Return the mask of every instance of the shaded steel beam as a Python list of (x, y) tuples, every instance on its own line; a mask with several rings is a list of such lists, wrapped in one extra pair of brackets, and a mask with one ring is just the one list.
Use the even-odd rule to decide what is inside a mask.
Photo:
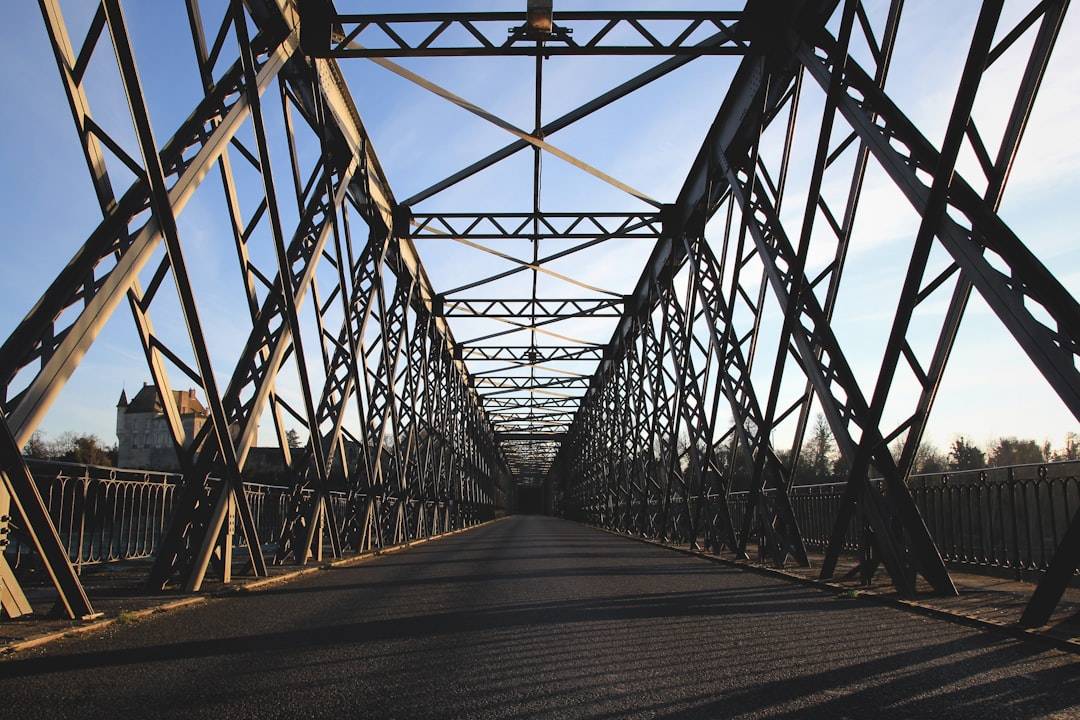
[[(327, 78), (322, 91), (336, 123), (332, 126), (339, 154), (333, 167), (320, 158), (324, 179), (313, 187), (298, 226), (284, 254), (286, 271), (279, 270), (274, 285), (278, 292), (267, 295), (222, 400), (228, 416), (225, 427), (236, 431), (236, 461), (224, 458), (231, 471), (237, 475), (253, 442), (260, 414), (268, 399), (276, 375), (293, 346), (292, 323), (287, 321), (289, 306), (299, 307), (313, 286), (314, 272), (328, 242), (333, 218), (342, 207), (354, 174), (363, 164), (369, 183), (355, 186), (354, 191), (369, 209), (368, 222), (375, 223), (391, 213), (376, 180), (378, 169), (364, 147), (359, 154), (352, 151), (362, 144), (362, 136), (341, 97), (340, 84), (334, 83), (333, 68), (319, 67), (313, 70), (306, 63), (292, 65), (293, 72), (306, 73), (308, 83), (317, 75)], [(190, 450), (194, 469), (177, 499), (177, 513), (163, 540), (148, 582), (151, 587), (162, 587), (176, 573), (188, 589), (197, 590), (201, 585), (210, 560), (213, 543), (225, 519), (225, 500), (219, 489), (206, 484), (210, 473), (221, 459), (214, 444), (195, 442)], [(288, 27), (288, 19), (272, 13), (261, 18), (271, 24), (276, 20)], [(264, 573), (261, 553), (252, 552), (256, 571)], [(290, 301), (284, 300), (283, 293), (290, 293)], [(336, 188), (330, 178), (337, 177)]]
[(518, 443), (525, 442), (561, 443), (565, 437), (563, 433), (527, 432), (496, 432), (495, 436), (497, 441)]
[(564, 434), (571, 424), (571, 418), (565, 417), (560, 419), (526, 418), (493, 422), (494, 428), (497, 433), (532, 432)]
[[(608, 366), (622, 353), (637, 314), (649, 311), (654, 302), (652, 289), (662, 275), (669, 279), (685, 261), (685, 245), (674, 240), (686, 232), (699, 233), (728, 189), (726, 178), (716, 170), (718, 157), (730, 152), (732, 157), (739, 157), (739, 153), (755, 143), (761, 129), (780, 108), (795, 74), (795, 68), (772, 56), (782, 51), (787, 41), (785, 24), (792, 20), (778, 15), (775, 28), (760, 24), (756, 31), (759, 48), (754, 55), (745, 57), (734, 76), (714, 121), (689, 171), (675, 203), (661, 208), (664, 231), (646, 264), (633, 292), (625, 301), (626, 311), (609, 344), (596, 377), (604, 376)], [(833, 2), (823, 0), (815, 5), (822, 22)], [(754, 13), (769, 13), (770, 4), (753, 2)], [(766, 70), (766, 60), (774, 67), (772, 73)]]
[(658, 213), (541, 213), (465, 213), (413, 214), (410, 235), (413, 239), (445, 239), (466, 238), (476, 240), (505, 239), (622, 239), (655, 239), (663, 230)]
[(460, 355), (463, 360), (505, 361), (519, 363), (533, 363), (573, 361), (596, 362), (602, 359), (604, 345), (588, 345), (548, 346), (544, 345), (526, 346), (486, 346), (464, 345), (459, 347)]
[(575, 377), (542, 377), (526, 375), (522, 376), (475, 377), (473, 385), (478, 391), (485, 388), (518, 389), (588, 387), (591, 379), (587, 376)]
[(533, 427), (537, 426), (556, 427), (565, 427), (572, 419), (572, 409), (556, 410), (548, 410), (529, 404), (523, 404), (517, 407), (502, 409), (498, 411), (489, 411), (489, 415), (496, 427)]
[[(220, 175), (246, 298), (250, 321), (255, 324), (259, 309), (258, 288), (266, 289), (266, 275), (255, 267), (248, 247), (254, 230), (263, 216), (262, 204), (245, 218), (243, 211), (229, 153), (222, 153), (219, 163)], [(202, 12), (198, 0), (186, 0), (190, 28), (204, 94), (210, 96), (215, 92), (214, 68), (224, 48), (225, 38), (233, 24), (234, 14), (231, 7), (224, 8), (213, 46), (208, 46)], [(156, 366), (163, 364), (150, 359), (150, 364), (155, 385), (159, 391), (159, 399), (166, 407), (176, 446), (183, 447), (187, 440), (164, 370)], [(272, 390), (270, 414), (285, 466), (290, 466), (292, 461), (283, 414), (284, 407)], [(279, 74), (278, 84), (287, 123), (291, 154), (295, 160), (296, 154), (291, 123), (290, 98), (294, 97)], [(136, 319), (148, 355), (157, 342), (149, 328), (149, 319), (140, 317), (143, 313), (136, 311)], [(240, 150), (243, 162), (258, 168), (258, 163), (238, 140), (234, 140), (234, 147)], [(303, 191), (295, 161), (293, 167), (296, 184), (298, 212), (303, 210)]]
[[(85, 47), (94, 48), (107, 26), (112, 39), (122, 79), (131, 102), (133, 121), (148, 170), (144, 171), (95, 125), (96, 138), (111, 148), (140, 178), (117, 203), (113, 201), (94, 141), (83, 143), (98, 196), (106, 210), (106, 218), (0, 350), (0, 367), (5, 383), (2, 394), (9, 429), (18, 448), (23, 445), (119, 303), (126, 297), (137, 305), (136, 319), (142, 329), (150, 329), (137, 277), (164, 238), (172, 247), (154, 282), (171, 268), (174, 275), (183, 273), (169, 219), (183, 208), (207, 172), (222, 154), (250, 110), (243, 89), (261, 94), (288, 56), (291, 38), (285, 35), (280, 44), (272, 47), (252, 87), (245, 88), (245, 78), (238, 62), (225, 72), (215, 92), (201, 101), (195, 111), (159, 153), (152, 138), (121, 13), (116, 2), (100, 6)], [(65, 49), (56, 44), (63, 31), (57, 7), (51, 3), (42, 6), (67, 87), (77, 127), (84, 128), (83, 119), (90, 120), (82, 88), (67, 71)], [(210, 375), (207, 355), (194, 347), (201, 369), (198, 373), (180, 365), (195, 380)], [(13, 396), (10, 389), (17, 375), (34, 374), (26, 388)], [(73, 306), (81, 306), (74, 320), (61, 330), (56, 323)], [(161, 356), (147, 354), (156, 378), (162, 377), (156, 364)], [(176, 284), (182, 295), (191, 288), (180, 276)], [(190, 318), (193, 305), (189, 292), (183, 308)], [(140, 227), (139, 219), (153, 206), (154, 210)], [(175, 422), (171, 424), (175, 440), (182, 440)], [(192, 336), (193, 345), (201, 345), (201, 339)], [(61, 571), (51, 558), (44, 559)]]
[[(109, 318), (161, 243), (162, 237), (157, 218), (152, 215), (144, 225), (130, 234), (131, 243), (122, 245), (119, 236), (149, 205), (150, 184), (140, 179), (123, 196), (0, 349), (0, 404), (8, 415), (9, 426), (20, 447), (28, 441), (37, 425)], [(179, 213), (250, 113), (243, 85), (243, 72), (238, 62), (219, 83), (216, 92), (203, 100), (160, 153), (169, 183), (169, 202), (175, 213)], [(258, 74), (258, 92), (266, 89), (295, 46), (295, 37), (285, 39), (272, 53)], [(35, 373), (33, 379), (21, 392), (11, 393), (16, 376), (25, 370)], [(83, 306), (72, 324), (60, 328), (57, 323), (69, 307)], [(100, 264), (115, 260), (115, 266), (99, 274), (91, 284), (86, 281)], [(203, 127), (214, 119), (222, 120), (208, 137)]]
[[(940, 241), (1074, 415), (1080, 417), (1080, 306), (1064, 286), (1031, 252), (995, 212), (992, 204), (983, 199), (962, 177), (956, 176), (951, 183), (947, 209), (937, 234)], [(837, 106), (914, 208), (922, 213), (930, 196), (930, 188), (922, 178), (932, 178), (941, 157), (938, 151), (860, 68), (851, 63), (845, 68), (844, 86), (847, 90)], [(818, 81), (827, 83), (830, 74), (825, 62), (808, 48), (801, 49), (800, 58)], [(1008, 273), (997, 270), (991, 262), (992, 257), (1008, 265)], [(968, 230), (955, 216), (974, 226)], [(1039, 315), (1029, 310), (1038, 307)]]
[(618, 317), (622, 315), (620, 299), (551, 299), (547, 298), (525, 299), (486, 299), (464, 298), (444, 298), (442, 302), (442, 316), (447, 317), (524, 318), (531, 320), (553, 318), (568, 319), (578, 317), (597, 318)]
[[(723, 297), (722, 272), (707, 242), (686, 238), (686, 249), (694, 266), (692, 289), (700, 302), (712, 353), (718, 359), (721, 393), (728, 402), (735, 424), (735, 435), (746, 462), (753, 470), (750, 498), (742, 527), (742, 532), (732, 550), (744, 556), (754, 513), (760, 514), (777, 564), (782, 566), (787, 553), (793, 554), (801, 565), (809, 566), (805, 547), (787, 493), (790, 470), (773, 449), (769, 440), (772, 428), (765, 420), (751, 378), (749, 363), (740, 344), (732, 335), (731, 300)], [(731, 523), (725, 501), (719, 512), (722, 522)], [(774, 498), (766, 500), (762, 491), (770, 485), (776, 492)], [(730, 489), (730, 481), (715, 490), (725, 496)], [(735, 530), (731, 529), (727, 542), (734, 538)]]
[[(999, 0), (985, 3), (980, 13), (951, 114), (925, 207), (921, 209), (921, 222), (912, 247), (911, 258), (873, 395), (871, 396), (867, 423), (880, 427), (886, 403), (892, 393), (892, 386), (902, 357), (912, 355), (906, 336), (922, 289), (923, 280), (934, 239), (945, 211), (947, 194), (956, 172), (956, 163), (972, 120), (972, 111), (982, 75), (985, 69), (1001, 12), (1001, 4)], [(858, 491), (854, 484), (848, 484), (827, 554), (825, 569), (830, 572), (843, 544), (842, 535), (855, 513)], [(861, 440), (852, 463), (851, 477), (860, 477), (868, 472), (877, 435), (867, 434)], [(911, 468), (903, 465), (903, 454), (897, 470), (905, 480)], [(926, 385), (936, 385), (940, 377), (926, 377)], [(956, 329), (947, 327), (942, 331), (945, 336), (954, 334)], [(831, 98), (839, 94), (835, 78)], [(928, 413), (931, 407), (928, 402), (919, 409)], [(958, 322), (959, 314), (947, 317)], [(943, 362), (937, 367), (943, 372)]]
[(42, 497), (21, 453), (21, 447), (15, 440), (5, 419), (0, 416), (0, 511), (5, 517), (0, 520), (0, 529), (6, 534), (0, 535), (0, 579), (4, 586), (0, 591), (4, 595), (1, 609), (14, 618), (20, 611), (29, 611), (29, 607), (17, 581), (9, 589), (8, 584), (15, 579), (2, 555), (9, 528), (9, 512), (13, 509), (24, 525), (21, 529), (41, 556), (45, 570), (58, 594), (57, 606), (67, 617), (88, 620), (101, 615), (94, 611), (55, 527)]
[[(743, 15), (739, 10), (716, 11), (558, 12), (558, 23), (577, 24), (573, 28), (555, 24), (542, 43), (520, 26), (525, 19), (522, 13), (497, 12), (390, 14), (339, 14), (327, 19), (335, 26), (333, 34), (326, 28), (325, 54), (337, 57), (368, 57), (521, 56), (548, 57), (570, 55), (672, 55), (696, 57), (702, 55), (737, 55), (746, 52), (746, 43), (734, 26)], [(697, 33), (718, 31), (724, 35), (724, 42), (705, 46), (689, 41)]]
[[(281, 563), (291, 556), (300, 564), (305, 564), (310, 556), (321, 548), (321, 538), (315, 534), (322, 518), (326, 519), (335, 556), (341, 555), (341, 540), (336, 518), (328, 498), (330, 464), (321, 464), (315, 461), (317, 445), (332, 464), (334, 456), (340, 454), (344, 459), (343, 426), (347, 410), (360, 382), (357, 357), (361, 351), (359, 344), (371, 315), (375, 284), (381, 280), (378, 270), (384, 259), (387, 243), (372, 233), (352, 271), (352, 293), (347, 303), (347, 314), (339, 333), (320, 399), (317, 421), (310, 434), (304, 461), (293, 473), (290, 507), (281, 532), (275, 561)], [(363, 425), (363, 451), (367, 451), (367, 425)], [(348, 483), (351, 469), (343, 462), (343, 471)]]
[[(804, 370), (814, 385), (837, 444), (845, 459), (854, 460), (856, 443), (848, 423), (852, 423), (865, 434), (878, 435), (873, 441), (875, 465), (886, 479), (886, 498), (864, 476), (848, 481), (861, 484), (861, 492), (887, 568), (898, 591), (907, 596), (915, 595), (914, 574), (920, 571), (940, 593), (956, 594), (955, 587), (886, 445), (880, 438), (879, 430), (868, 423), (869, 406), (814, 294), (803, 291), (795, 308), (803, 320), (795, 324), (792, 337)], [(774, 293), (783, 306), (788, 306), (793, 287), (810, 285), (804, 275), (796, 277), (785, 271), (796, 265), (796, 254), (771, 203), (762, 191), (763, 181), (741, 180), (729, 167), (728, 176), (746, 218), (750, 218), (749, 229), (764, 263)], [(903, 547), (894, 524), (907, 533), (912, 548)]]
[[(962, 177), (952, 177), (945, 215), (937, 231), (937, 238), (956, 261), (967, 279), (973, 284), (1074, 415), (1080, 419), (1080, 342), (1080, 305), (1062, 285), (995, 213), (996, 201), (982, 198)], [(922, 212), (931, 198), (931, 189), (922, 177), (934, 178), (941, 155), (880, 89), (856, 66), (849, 65), (845, 73), (845, 93), (838, 107), (866, 143), (877, 160), (916, 209)], [(824, 61), (805, 47), (800, 57), (815, 78), (824, 83), (829, 72)], [(998, 270), (992, 260), (1007, 267), (1005, 272)], [(821, 37), (824, 48), (830, 47), (829, 38)], [(1043, 611), (1050, 604), (1042, 594)]]
[[(685, 502), (679, 509), (681, 521), (687, 526), (689, 546), (696, 549), (705, 525), (709, 523), (703, 496), (712, 489), (709, 485), (710, 481), (719, 476), (714, 460), (713, 429), (716, 424), (715, 412), (710, 415), (705, 399), (706, 385), (713, 356), (706, 354), (703, 365), (699, 370), (694, 351), (698, 346), (694, 337), (694, 324), (699, 314), (697, 298), (691, 283), (687, 288), (685, 301), (680, 302), (674, 285), (664, 288), (665, 312), (662, 327), (670, 347), (670, 360), (676, 369), (675, 426), (672, 432), (676, 438), (686, 437), (686, 448), (681, 454), (678, 447), (673, 460), (672, 476), (680, 481)], [(727, 529), (732, 527), (726, 503), (720, 503), (717, 508)], [(675, 483), (669, 483), (669, 503)], [(605, 415), (609, 414), (608, 407), (603, 407)]]

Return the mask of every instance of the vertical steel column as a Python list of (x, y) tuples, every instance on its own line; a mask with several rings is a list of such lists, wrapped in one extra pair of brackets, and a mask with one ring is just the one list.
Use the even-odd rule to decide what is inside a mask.
[(0, 416), (0, 511), (4, 516), (0, 521), (0, 572), (2, 608), (11, 618), (28, 613), (31, 609), (2, 552), (10, 529), (10, 513), (13, 508), (23, 523), (22, 529), (40, 555), (45, 569), (58, 593), (57, 605), (68, 617), (90, 619), (99, 615), (93, 609), (46, 508), (39, 491), (5, 419)]
[[(254, 325), (260, 305), (256, 288), (264, 281), (266, 274), (258, 272), (252, 262), (248, 245), (252, 235), (263, 214), (262, 204), (247, 219), (243, 216), (229, 153), (222, 153), (218, 166), (235, 245), (250, 319)], [(207, 43), (203, 17), (198, 0), (186, 0), (196, 58), (205, 96), (210, 97), (218, 86), (213, 76), (213, 70), (224, 48), (224, 39), (237, 16), (230, 5), (225, 8), (212, 49)], [(273, 390), (270, 397), (271, 415), (285, 467), (291, 466), (292, 460), (280, 404)], [(278, 81), (286, 118), (289, 118), (286, 83), (279, 74)], [(257, 173), (260, 167), (252, 155), (245, 147), (240, 154), (243, 162), (250, 164)], [(290, 151), (295, 160), (294, 140), (291, 124), (288, 128)], [(303, 211), (302, 192), (298, 186), (297, 198), (299, 212)], [(242, 78), (247, 79), (242, 70), (243, 64), (239, 59), (234, 66)], [(234, 147), (242, 147), (236, 138)], [(211, 123), (215, 127), (218, 122), (215, 118)]]
[[(152, 586), (163, 586), (174, 573), (179, 573), (189, 587), (199, 589), (209, 561), (209, 548), (223, 521), (221, 493), (206, 484), (211, 471), (219, 459), (212, 446), (199, 453), (195, 462), (196, 473), (185, 485), (177, 500), (177, 513), (165, 537), (149, 581)], [(242, 462), (251, 446), (260, 413), (269, 396), (274, 378), (293, 342), (290, 328), (284, 317), (286, 309), (280, 292), (267, 297), (222, 401), (229, 419), (238, 429), (238, 464)], [(354, 157), (344, 168), (336, 186), (329, 181), (317, 183), (299, 226), (286, 252), (293, 280), (279, 281), (278, 286), (294, 293), (296, 307), (301, 304), (310, 287), (315, 268), (331, 233), (332, 218), (343, 204), (351, 177), (360, 163)], [(328, 188), (333, 188), (333, 195), (326, 195)]]
[[(327, 458), (337, 455), (345, 459), (343, 440), (343, 423), (359, 379), (358, 356), (362, 351), (362, 339), (372, 314), (372, 301), (381, 277), (379, 268), (384, 261), (388, 243), (373, 232), (352, 271), (352, 295), (347, 303), (345, 320), (334, 344), (334, 352), (321, 395), (314, 427), (310, 428), (308, 447), (303, 456), (303, 463), (293, 476), (289, 513), (285, 518), (275, 562), (281, 563), (291, 556), (303, 565), (312, 551), (313, 542), (321, 542), (314, 534), (318, 518), (327, 517), (335, 554), (341, 554), (340, 528), (327, 503), (330, 463), (320, 465), (312, 461), (312, 445), (320, 444)], [(357, 395), (358, 404), (363, 408), (362, 396)], [(345, 468), (347, 479), (350, 470)]]
[[(75, 57), (56, 3), (43, 2), (42, 9), (99, 201), (106, 215), (102, 223), (0, 349), (3, 409), (17, 448), (27, 440), (118, 304), (128, 296), (153, 375), (167, 389), (163, 400), (175, 442), (185, 441), (165, 376), (162, 355), (171, 353), (154, 340), (146, 311), (169, 267), (168, 260), (157, 269), (149, 294), (142, 296), (137, 277), (162, 240), (161, 224), (164, 214), (178, 213), (188, 201), (208, 168), (216, 161), (248, 112), (245, 96), (237, 93), (243, 80), (237, 66), (225, 73), (215, 93), (205, 99), (159, 154), (144, 122), (137, 122), (144, 149), (156, 171), (144, 172), (90, 117), (81, 77), (106, 27), (114, 38), (117, 58), (125, 67), (120, 74), (133, 97), (133, 113), (144, 116), (134, 65), (117, 5), (99, 7), (79, 55)], [(141, 178), (117, 201), (113, 200), (101, 149), (103, 143)], [(260, 92), (288, 57), (290, 37), (271, 49), (257, 80)], [(31, 375), (23, 390), (13, 395), (10, 389), (18, 376), (23, 382)], [(62, 328), (57, 320), (72, 317), (72, 307), (76, 318)], [(205, 129), (212, 120), (221, 121), (211, 133)], [(155, 202), (159, 213), (143, 214)]]
[(679, 457), (676, 461), (677, 476), (681, 483), (685, 506), (681, 518), (686, 527), (686, 541), (693, 547), (697, 547), (703, 498), (707, 488), (704, 481), (706, 475), (716, 471), (712, 459), (713, 449), (712, 438), (715, 419), (706, 415), (703, 381), (704, 377), (697, 369), (691, 352), (694, 344), (693, 325), (697, 312), (693, 290), (694, 281), (688, 272), (687, 297), (685, 303), (680, 303), (674, 285), (674, 276), (660, 292), (661, 301), (667, 309), (663, 330), (666, 335), (671, 356), (670, 360), (677, 371), (676, 407), (679, 420), (676, 435), (682, 441), (682, 427), (686, 430), (686, 458)]
[(649, 505), (653, 449), (652, 444), (651, 407), (648, 401), (648, 386), (646, 382), (646, 363), (643, 358), (645, 338), (642, 328), (643, 322), (636, 309), (629, 339), (625, 346), (628, 377), (633, 390), (634, 408), (634, 435), (632, 447), (633, 458), (631, 499), (633, 515), (633, 530), (635, 534), (646, 537), (651, 536), (649, 525)]
[[(786, 555), (790, 553), (804, 566), (808, 564), (805, 548), (787, 494), (787, 481), (790, 471), (773, 450), (769, 439), (771, 424), (763, 418), (741, 343), (735, 339), (729, 300), (724, 299), (720, 270), (709, 246), (703, 240), (683, 238), (692, 270), (692, 288), (699, 297), (705, 317), (710, 349), (719, 359), (719, 370), (724, 394), (730, 406), (735, 423), (735, 438), (748, 465), (755, 469), (751, 479), (751, 497), (737, 545), (730, 545), (733, 551), (745, 554), (750, 527), (749, 521), (753, 513), (760, 513), (761, 530), (766, 533), (776, 563), (782, 565)], [(761, 490), (770, 486), (776, 494), (769, 508)], [(734, 528), (729, 531), (729, 546), (735, 539)], [(721, 517), (727, 524), (732, 522), (730, 517)]]
[[(879, 427), (903, 351), (910, 352), (906, 337), (920, 292), (934, 237), (944, 215), (948, 190), (956, 169), (956, 162), (971, 119), (972, 108), (998, 23), (1002, 2), (986, 2), (981, 12), (944, 139), (942, 152), (939, 156), (926, 206), (922, 209), (922, 221), (914, 243), (910, 262), (877, 382), (870, 404), (867, 422)], [(830, 571), (843, 545), (845, 531), (854, 514), (857, 495), (855, 484), (848, 484), (827, 553), (826, 571)], [(867, 474), (874, 449), (870, 441), (875, 438), (872, 434), (862, 439), (852, 461), (851, 476), (856, 477)], [(910, 468), (901, 464), (897, 470), (905, 480)]]
[[(399, 525), (397, 514), (401, 499), (396, 491), (401, 478), (400, 451), (396, 436), (399, 420), (395, 384), (407, 322), (406, 314), (414, 291), (414, 284), (409, 277), (397, 277), (390, 305), (386, 301), (387, 288), (383, 282), (376, 282), (376, 302), (373, 310), (380, 337), (378, 344), (364, 352), (364, 361), (367, 403), (365, 423), (371, 433), (368, 439), (369, 447), (364, 490), (354, 489), (345, 523), (348, 528), (363, 528), (359, 535), (353, 534), (354, 549), (361, 550), (395, 543)], [(368, 364), (367, 357), (378, 349), (378, 363), (373, 371)], [(395, 513), (392, 518), (386, 516), (387, 505)]]
[[(988, 199), (981, 198), (959, 175), (951, 179), (947, 210), (937, 231), (938, 240), (953, 257), (966, 279), (973, 284), (1076, 416), (1080, 417), (1080, 374), (1077, 370), (1075, 338), (1080, 336), (1079, 310), (1075, 300), (996, 215), (997, 201), (1028, 112), (1065, 6), (1061, 3), (1045, 3), (1004, 39), (988, 57), (994, 58), (1042, 13), (1046, 12), (997, 162), (987, 161), (983, 165), (993, 169)], [(914, 207), (923, 214), (932, 190), (921, 177), (934, 178), (940, 155), (880, 89), (852, 62), (845, 67), (844, 89), (838, 109)], [(921, 432), (945, 357), (962, 307), (963, 292), (958, 292), (933, 361), (914, 426)], [(820, 83), (828, 82), (827, 63), (806, 48), (800, 51), (803, 64)], [(1009, 272), (998, 271), (983, 254), (983, 247), (989, 248)], [(1039, 307), (1052, 323), (1045, 323), (1030, 308)], [(831, 40), (822, 35), (822, 44), (829, 47)], [(953, 219), (953, 213), (963, 218), (963, 223)]]
[(422, 446), (428, 434), (422, 426), (426, 417), (423, 406), (424, 387), (428, 366), (427, 343), (432, 323), (431, 315), (418, 306), (412, 311), (413, 321), (404, 351), (405, 362), (397, 382), (401, 395), (398, 437), (403, 439), (399, 485), (406, 542), (426, 536), (428, 523), (427, 480), (424, 474)]
[[(913, 597), (915, 573), (922, 573), (938, 592), (955, 594), (955, 589), (933, 542), (887, 447), (879, 438), (874, 444), (874, 464), (885, 477), (887, 491), (884, 495), (863, 476), (848, 481), (861, 484), (860, 492), (874, 531), (874, 538), (893, 583), (902, 595)], [(851, 370), (813, 293), (803, 293), (796, 308), (800, 319), (794, 326), (793, 341), (807, 376), (814, 384), (836, 441), (844, 457), (854, 459), (856, 444), (847, 423), (854, 423), (865, 434), (875, 434), (879, 431), (865, 422), (869, 408)], [(792, 283), (807, 282), (806, 277), (796, 278), (786, 270), (796, 266), (795, 251), (788, 240), (762, 182), (750, 183), (748, 178), (727, 167), (728, 180), (745, 216), (751, 219), (750, 230), (766, 268), (773, 290), (782, 306), (788, 306)], [(903, 537), (895, 533), (902, 528)]]

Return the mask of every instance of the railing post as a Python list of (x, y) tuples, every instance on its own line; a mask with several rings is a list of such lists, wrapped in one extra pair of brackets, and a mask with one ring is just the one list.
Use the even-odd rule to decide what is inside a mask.
[[(81, 574), (85, 538), (86, 518), (88, 509), (89, 491), (88, 493), (90, 479), (88, 467), (84, 467), (82, 476), (77, 479), (72, 498), (72, 512), (78, 514), (78, 529), (74, 527), (76, 518), (72, 516), (72, 534), (76, 542), (76, 548), (73, 564), (77, 574)], [(69, 558), (72, 554), (70, 544), (68, 548)], [(61, 477), (61, 486), (64, 481)], [(63, 487), (60, 492), (63, 494)]]
[(1007, 475), (1007, 481), (1009, 492), (1010, 517), (1011, 523), (1012, 551), (1010, 561), (1013, 565), (1015, 571), (1014, 576), (1018, 581), (1024, 581), (1024, 574), (1021, 559), (1019, 524), (1019, 517), (1017, 511), (1017, 503), (1016, 494), (1018, 482), (1012, 467), (1009, 467)]
[[(229, 493), (227, 502), (226, 515), (223, 525), (220, 538), (220, 558), (222, 563), (223, 583), (227, 584), (231, 582), (233, 551), (236, 517), (236, 499), (234, 493)], [(249, 553), (262, 552), (261, 547), (249, 548)]]
[(316, 562), (322, 563), (323, 559), (323, 535), (325, 531), (326, 519), (326, 513), (325, 504), (320, 503), (315, 514), (314, 521), (316, 526), (313, 534), (312, 559)]

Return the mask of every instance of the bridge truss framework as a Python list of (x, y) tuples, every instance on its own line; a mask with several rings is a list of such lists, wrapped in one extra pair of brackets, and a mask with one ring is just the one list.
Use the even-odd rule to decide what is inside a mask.
[[(1002, 196), (1067, 9), (1066, 0), (1046, 0), (1006, 27), (1000, 2), (982, 2), (940, 144), (932, 143), (888, 93), (889, 66), (905, 19), (901, 0), (873, 13), (858, 0), (779, 3), (756, 0), (718, 12), (556, 12), (553, 25), (523, 23), (524, 13), (341, 14), (321, 0), (185, 1), (202, 95), (177, 129), (154, 126), (121, 0), (101, 0), (88, 24), (73, 32), (55, 0), (39, 1), (102, 221), (1, 347), (0, 532), (14, 525), (32, 540), (69, 616), (94, 613), (20, 452), (110, 317), (126, 304), (163, 407), (185, 480), (148, 582), (197, 590), (213, 568), (228, 580), (237, 525), (255, 575), (267, 573), (260, 542), (240, 481), (260, 423), (269, 417), (293, 493), (275, 562), (296, 562), (401, 543), (481, 522), (514, 505), (518, 487), (542, 488), (549, 511), (620, 531), (744, 555), (753, 540), (777, 563), (809, 561), (788, 495), (815, 407), (821, 409), (848, 473), (846, 494), (820, 574), (831, 576), (852, 522), (860, 529), (867, 571), (881, 564), (900, 594), (914, 595), (919, 576), (940, 593), (957, 592), (906, 485), (972, 289), (979, 293), (1069, 409), (1080, 419), (1080, 306), (999, 216)], [(732, 57), (739, 65), (678, 195), (660, 203), (553, 145), (550, 136), (707, 54)], [(515, 136), (506, 146), (400, 203), (394, 196), (339, 64), (367, 58)], [(869, 172), (885, 178), (919, 217), (876, 381), (861, 381), (832, 322)], [(207, 338), (209, 308), (199, 302), (198, 260), (177, 219), (199, 190), (212, 185), (221, 193), (246, 307), (224, 308), (247, 333), (225, 365)], [(388, 59), (447, 56), (536, 58), (535, 127), (524, 131)], [(541, 113), (545, 56), (660, 55), (653, 67), (546, 124)], [(525, 211), (426, 212), (424, 202), (518, 153), (532, 153), (533, 206)], [(555, 156), (633, 198), (630, 212), (544, 212), (540, 202), (541, 157)], [(554, 268), (618, 242), (645, 242), (650, 249), (637, 283), (616, 293)], [(436, 288), (422, 263), (417, 244), (443, 242), (498, 257), (509, 269)], [(103, 56), (114, 58), (138, 151), (98, 123), (86, 70)], [(1080, 564), (1080, 521), (1075, 516), (1022, 621), (1044, 623)], [(1020, 69), (998, 132), (982, 134), (975, 101), (989, 74), (1006, 62)], [(171, 390), (193, 383), (208, 409), (209, 421), (192, 437), (186, 431)], [(797, 121), (820, 112), (803, 185), (794, 188)], [(27, 605), (12, 570), (0, 559), (5, 613), (26, 612)], [(610, 340), (581, 341), (562, 328), (605, 318)], [(335, 466), (343, 474), (349, 509), (338, 518), (327, 499)], [(737, 477), (751, 493), (746, 512), (736, 517), (726, 499)], [(156, 330), (151, 312), (182, 317), (180, 333)], [(489, 289), (508, 277), (526, 280), (521, 294), (500, 296)], [(544, 294), (546, 277), (575, 289), (575, 296)], [(287, 426), (303, 427), (307, 446), (289, 448)], [(916, 340), (929, 314), (936, 323), (931, 344)], [(960, 174), (964, 153), (977, 158), (978, 177)], [(465, 334), (462, 319), (486, 321), (479, 336)], [(898, 414), (894, 389), (914, 378)], [(285, 126), (286, 147), (270, 138), (276, 124)], [(783, 312), (777, 328), (763, 334), (775, 308)], [(349, 465), (347, 447), (359, 448), (360, 461)]]

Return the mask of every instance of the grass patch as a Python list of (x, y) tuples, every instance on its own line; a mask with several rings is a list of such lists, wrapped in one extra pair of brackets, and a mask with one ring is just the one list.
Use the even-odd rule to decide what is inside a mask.
[(115, 622), (119, 624), (131, 624), (137, 622), (139, 618), (136, 613), (128, 611), (122, 611), (118, 614)]
[(861, 592), (858, 589), (852, 588), (841, 591), (838, 595), (837, 598), (848, 600), (857, 599), (861, 596)]

